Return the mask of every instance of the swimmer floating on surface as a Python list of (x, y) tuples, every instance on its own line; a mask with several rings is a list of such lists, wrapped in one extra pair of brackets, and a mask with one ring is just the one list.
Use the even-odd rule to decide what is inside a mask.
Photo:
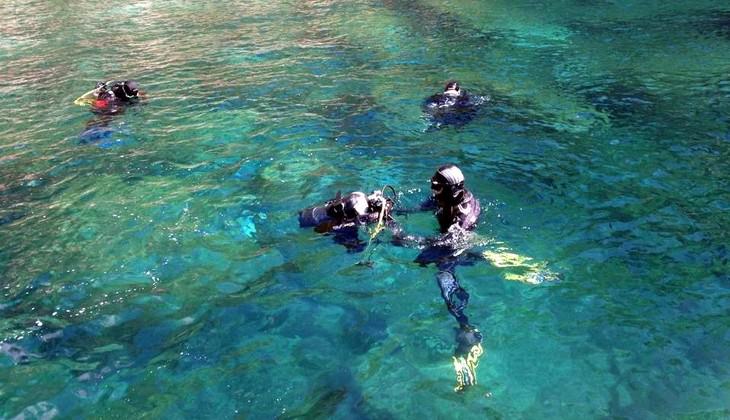
[(125, 81), (117, 81), (99, 82), (94, 89), (88, 92), (75, 100), (74, 103), (81, 106), (87, 105), (91, 105), (93, 112), (104, 114), (115, 114), (122, 111), (124, 106), (136, 102), (140, 97), (144, 97), (144, 93), (139, 90), (139, 86), (137, 82), (133, 80), (127, 80)]
[(428, 115), (434, 129), (446, 125), (461, 126), (467, 124), (476, 117), (479, 106), (489, 99), (482, 96), (470, 95), (466, 90), (462, 89), (457, 81), (450, 81), (446, 84), (443, 92), (432, 96), (425, 100), (423, 104), (423, 112)]

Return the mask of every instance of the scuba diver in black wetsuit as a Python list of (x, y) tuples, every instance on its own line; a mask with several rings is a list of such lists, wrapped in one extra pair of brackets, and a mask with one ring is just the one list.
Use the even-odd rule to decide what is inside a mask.
[(99, 82), (94, 89), (76, 99), (74, 103), (78, 105), (90, 105), (90, 110), (97, 116), (88, 121), (85, 129), (81, 136), (81, 143), (92, 143), (103, 142), (111, 138), (114, 132), (109, 126), (112, 121), (112, 117), (123, 112), (126, 106), (137, 102), (139, 98), (144, 96), (143, 92), (139, 90), (139, 86), (137, 82), (133, 80), (127, 80), (125, 81), (119, 81)]
[(109, 115), (122, 112), (125, 106), (133, 103), (137, 101), (140, 95), (139, 87), (137, 82), (132, 80), (125, 81), (117, 81), (102, 83), (98, 83), (95, 90), (98, 91), (96, 100), (92, 104), (92, 110), (97, 113)]
[(478, 106), (484, 102), (485, 98), (481, 96), (472, 96), (465, 90), (460, 87), (457, 81), (448, 81), (445, 87), (443, 93), (436, 94), (430, 97), (424, 102), (423, 107), (424, 112), (428, 114), (434, 127), (438, 128), (444, 125), (450, 125), (461, 126), (471, 121), (476, 115)]
[(469, 323), (464, 311), (468, 302), (469, 295), (459, 284), (453, 274), (453, 270), (456, 263), (456, 257), (465, 250), (454, 247), (459, 236), (475, 227), (481, 211), (479, 201), (464, 186), (465, 179), (460, 169), (454, 165), (446, 165), (439, 168), (431, 179), (432, 198), (421, 206), (425, 209), (435, 209), (435, 214), (440, 226), (440, 231), (444, 235), (425, 249), (417, 256), (415, 261), (425, 265), (434, 262), (441, 270), (438, 276), (440, 288), (448, 309), (457, 320), (462, 327), (468, 327)]
[(365, 250), (365, 243), (358, 239), (358, 226), (366, 224), (381, 223), (389, 226), (393, 225), (394, 221), (391, 214), (394, 206), (393, 200), (384, 196), (381, 191), (375, 191), (369, 196), (362, 192), (356, 191), (343, 196), (338, 193), (336, 197), (319, 206), (307, 208), (299, 212), (299, 221), (300, 227), (314, 227), (315, 232), (324, 233), (333, 233), (335, 242), (343, 245), (351, 252), (359, 252)]
[(108, 115), (117, 113), (123, 110), (123, 106), (136, 102), (138, 98), (144, 96), (144, 93), (139, 90), (139, 86), (137, 82), (133, 80), (128, 80), (124, 81), (119, 81), (99, 82), (93, 90), (76, 99), (75, 104), (81, 105), (90, 104), (93, 112)]
[(483, 350), (481, 346), (482, 336), (476, 327), (471, 324), (465, 313), (469, 295), (461, 286), (455, 276), (455, 267), (459, 262), (457, 257), (465, 250), (467, 232), (475, 228), (481, 210), (479, 202), (464, 186), (465, 178), (460, 169), (454, 165), (446, 165), (439, 168), (431, 179), (432, 197), (420, 206), (420, 210), (434, 210), (442, 235), (435, 239), (427, 239), (410, 236), (395, 237), (396, 243), (405, 244), (409, 242), (425, 247), (414, 261), (424, 265), (433, 263), (438, 267), (437, 281), (448, 310), (460, 325), (456, 336), (457, 346), (454, 353), (454, 365), (457, 376), (457, 386), (455, 390), (460, 391), (476, 383), (476, 367)]

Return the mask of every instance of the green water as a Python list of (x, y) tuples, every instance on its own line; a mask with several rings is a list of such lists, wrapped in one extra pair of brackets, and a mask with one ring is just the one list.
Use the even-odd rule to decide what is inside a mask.
[[(16, 351), (0, 353), (0, 418), (290, 418), (730, 418), (730, 270), (727, 266), (730, 222), (730, 7), (722, 2), (480, 1), (106, 1), (4, 0), (0, 6), (0, 342)], [(507, 252), (528, 258), (553, 280), (534, 285), (512, 280), (515, 269), (484, 261), (457, 267), (457, 276), (472, 296), (467, 313), (485, 335), (477, 387), (453, 393), (454, 322), (441, 300), (433, 268), (412, 263), (419, 250), (392, 246), (384, 233), (368, 267), (354, 265), (364, 257), (297, 225), (296, 211), (331, 197), (335, 192), (396, 186), (405, 207), (420, 202), (428, 194), (428, 179), (438, 165), (458, 163), (482, 206), (479, 251)], [(458, 79), (467, 90), (492, 98), (470, 124), (433, 130), (419, 108), (424, 98), (438, 91), (447, 79)], [(149, 99), (105, 123), (72, 101), (100, 80), (136, 78)], [(400, 220), (409, 232), (435, 236), (439, 226), (430, 214), (417, 214)]]

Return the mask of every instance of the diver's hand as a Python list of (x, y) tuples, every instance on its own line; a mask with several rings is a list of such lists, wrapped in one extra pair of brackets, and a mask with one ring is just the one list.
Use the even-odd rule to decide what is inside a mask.
[(432, 245), (435, 246), (451, 249), (451, 256), (458, 256), (472, 246), (471, 239), (474, 235), (473, 232), (466, 230), (457, 224), (452, 224), (447, 231), (447, 232), (433, 239)]

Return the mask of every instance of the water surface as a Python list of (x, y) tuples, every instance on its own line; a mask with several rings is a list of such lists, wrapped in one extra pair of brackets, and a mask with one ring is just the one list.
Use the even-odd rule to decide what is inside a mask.
[[(730, 8), (720, 2), (484, 1), (249, 1), (245, 2), (5, 0), (0, 6), (0, 283), (0, 417), (48, 418), (220, 417), (453, 418), (727, 418), (730, 414), (730, 280), (727, 266), (730, 221)], [(478, 230), (482, 251), (520, 255), (556, 279), (535, 286), (513, 280), (530, 267), (505, 267), (484, 261), (456, 269), (471, 298), (468, 314), (485, 336), (477, 387), (455, 394), (452, 361), (455, 325), (439, 295), (434, 269), (412, 263), (419, 250), (391, 246), (386, 233), (373, 253), (371, 267), (355, 265), (364, 257), (297, 225), (296, 211), (341, 192), (394, 185), (406, 207), (426, 198), (429, 177), (440, 164), (458, 163), (484, 210)], [(432, 130), (420, 110), (422, 99), (438, 91), (447, 79), (458, 79), (467, 90), (492, 98), (469, 125)], [(105, 122), (72, 102), (101, 79), (138, 79), (150, 98)], [(429, 236), (437, 232), (436, 220), (427, 214), (400, 219), (407, 230)]]

